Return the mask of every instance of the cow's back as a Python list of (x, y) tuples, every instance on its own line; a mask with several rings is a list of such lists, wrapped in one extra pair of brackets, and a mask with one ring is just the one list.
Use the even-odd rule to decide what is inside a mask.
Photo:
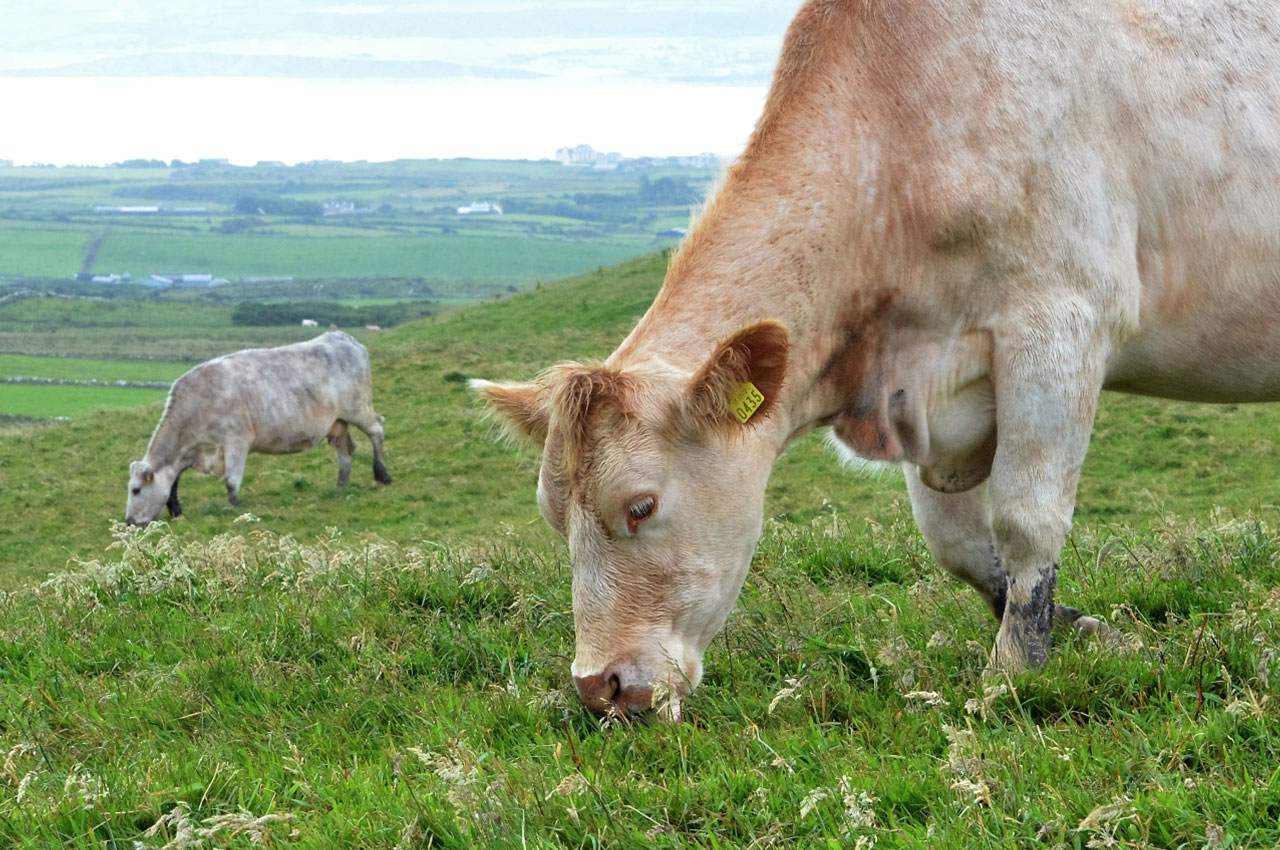
[(175, 382), (171, 397), (181, 405), (183, 414), (201, 433), (195, 439), (219, 444), (236, 435), (247, 436), (254, 452), (283, 453), (305, 449), (321, 441), (334, 421), (371, 404), (369, 357), (364, 347), (344, 332), (330, 332), (309, 341), (268, 349), (250, 349), (218, 357), (197, 366)]
[[(1280, 395), (1280, 343), (1270, 331), (1280, 315), (1280, 3), (1246, 0), (1229, 4), (1154, 0), (1144, 2), (1040, 3), (1006, 0), (977, 3), (818, 0), (810, 8), (844, 8), (843, 37), (848, 63), (810, 61), (789, 105), (781, 102), (763, 120), (822, 127), (807, 143), (833, 133), (831, 121), (847, 121), (850, 149), (877, 169), (874, 210), (902, 240), (907, 266), (874, 272), (895, 284), (894, 297), (945, 327), (959, 316), (979, 325), (1037, 299), (1046, 288), (1083, 297), (1114, 332), (1109, 387), (1185, 398), (1260, 399)], [(819, 112), (813, 105), (830, 107), (832, 92), (849, 97), (848, 106)]]

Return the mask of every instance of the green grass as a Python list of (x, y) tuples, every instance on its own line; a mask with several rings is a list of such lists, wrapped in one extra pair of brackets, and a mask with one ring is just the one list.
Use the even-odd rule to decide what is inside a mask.
[(0, 355), (0, 377), (34, 377), (54, 379), (81, 380), (149, 382), (172, 381), (190, 368), (188, 364), (149, 362), (107, 361), (76, 358), (39, 357), (18, 355)]
[[(706, 681), (687, 703), (684, 725), (597, 723), (575, 708), (567, 666), (573, 644), (566, 551), (535, 510), (536, 457), (500, 446), (461, 379), (528, 377), (551, 361), (605, 355), (643, 312), (661, 280), (662, 259), (647, 258), (552, 287), (370, 336), (377, 409), (386, 415), (391, 487), (373, 486), (361, 437), (351, 485), (337, 492), (330, 452), (250, 459), (239, 508), (228, 507), (220, 481), (184, 478), (184, 518), (140, 533), (110, 526), (123, 512), (127, 462), (140, 457), (162, 406), (104, 412), (67, 423), (7, 428), (0, 473), (0, 543), (0, 703), (0, 847), (161, 847), (177, 836), (176, 823), (142, 834), (174, 808), (196, 828), (215, 829), (217, 817), (278, 815), (266, 846), (315, 847), (913, 847), (1276, 847), (1280, 837), (1280, 541), (1273, 491), (1280, 463), (1270, 446), (1280, 415), (1272, 406), (1211, 407), (1106, 396), (1081, 486), (1078, 523), (1062, 556), (1059, 598), (1112, 621), (1119, 636), (1106, 645), (1060, 632), (1048, 670), (1008, 682), (983, 681), (994, 625), (973, 593), (938, 572), (911, 522), (899, 475), (865, 479), (842, 472), (814, 435), (798, 442), (779, 462), (768, 490), (766, 531), (736, 611), (708, 653)], [(222, 831), (205, 844), (250, 847)]]
[(337, 278), (415, 277), (444, 292), (477, 283), (520, 285), (569, 275), (632, 257), (644, 247), (634, 239), (590, 241), (443, 235), (360, 237), (283, 237), (204, 235), (160, 235), (120, 232), (109, 235), (97, 255), (97, 269), (187, 270), (207, 271), (229, 279), (252, 275), (284, 275)]
[(96, 411), (117, 408), (129, 408), (164, 399), (167, 393), (161, 390), (126, 388), (0, 384), (0, 415), (43, 418), (76, 416)]
[(90, 232), (88, 228), (81, 230), (67, 230), (59, 229), (43, 230), (0, 227), (0, 274), (54, 277), (70, 277), (79, 272)]

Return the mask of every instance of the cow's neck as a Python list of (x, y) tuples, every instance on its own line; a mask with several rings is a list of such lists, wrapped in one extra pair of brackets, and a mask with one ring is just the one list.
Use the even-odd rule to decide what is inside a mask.
[(733, 169), (673, 260), (659, 295), (643, 319), (609, 360), (620, 369), (654, 360), (692, 376), (718, 343), (754, 321), (779, 320), (789, 329), (792, 345), (784, 393), (783, 415), (771, 437), (779, 447), (848, 407), (877, 344), (877, 318), (888, 306), (885, 256), (894, 241), (892, 222), (872, 208), (877, 193), (875, 152), (845, 139), (842, 146), (810, 137), (807, 144), (761, 152), (756, 144)]
[(146, 462), (157, 470), (172, 466), (176, 472), (180, 473), (191, 466), (191, 459), (185, 455), (190, 446), (184, 446), (187, 420), (179, 400), (171, 396), (164, 413), (153, 434), (146, 453)]

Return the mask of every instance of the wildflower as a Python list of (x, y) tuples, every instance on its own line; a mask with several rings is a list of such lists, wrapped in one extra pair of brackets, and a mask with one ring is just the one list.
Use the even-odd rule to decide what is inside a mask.
[(1107, 848), (1120, 845), (1115, 836), (1116, 829), (1125, 821), (1136, 817), (1136, 811), (1127, 797), (1121, 797), (1097, 807), (1079, 823), (1077, 830), (1081, 832), (1091, 832), (1095, 834), (1085, 845), (1090, 848)]
[(171, 811), (163, 815), (149, 828), (143, 833), (143, 837), (154, 837), (167, 827), (172, 827), (174, 831), (174, 837), (163, 846), (160, 850), (186, 850), (190, 848), (203, 846), (204, 841), (196, 836), (195, 828), (188, 818), (188, 808), (186, 802), (179, 802)]
[(954, 642), (953, 637), (940, 629), (930, 636), (926, 644), (927, 648), (934, 648), (951, 646)]
[(930, 707), (948, 704), (946, 699), (940, 696), (937, 692), (929, 691), (912, 691), (907, 693), (903, 694), (904, 698), (911, 700), (917, 700), (922, 701), (925, 706)]
[(771, 702), (767, 710), (767, 714), (772, 714), (776, 708), (783, 700), (797, 696), (805, 681), (803, 677), (799, 678), (788, 677), (786, 680), (786, 686), (779, 690)]
[(554, 789), (547, 794), (546, 799), (549, 800), (555, 796), (567, 796), (582, 792), (588, 788), (589, 784), (585, 778), (579, 773), (574, 772), (567, 775), (560, 781)]
[(29, 787), (38, 777), (38, 772), (32, 771), (26, 774), (19, 783), (16, 796), (16, 802), (20, 804), (22, 803)]
[(801, 802), (800, 813), (800, 818), (803, 819), (813, 812), (822, 801), (831, 797), (831, 792), (827, 789), (822, 787), (818, 787), (811, 790)]
[(1004, 684), (985, 687), (982, 698), (971, 698), (965, 702), (964, 707), (967, 714), (978, 714), (984, 719), (993, 702), (1000, 696), (1008, 692), (1008, 687)]
[[(227, 832), (230, 839), (246, 834), (251, 843), (263, 843), (268, 837), (275, 837), (270, 827), (274, 824), (291, 824), (297, 821), (297, 816), (291, 813), (269, 814), (256, 817), (250, 812), (243, 810), (238, 813), (226, 814), (207, 818), (202, 822), (210, 826), (199, 829), (198, 834), (202, 837), (216, 837), (219, 832)], [(287, 837), (296, 838), (300, 833), (297, 829), (293, 829), (288, 832)]]
[(13, 781), (18, 782), (16, 770), (16, 760), (26, 756), (33, 755), (38, 751), (34, 744), (26, 743), (19, 743), (10, 749), (4, 760), (3, 765), (0, 769), (0, 773), (7, 775)]
[(864, 791), (853, 792), (849, 776), (842, 776), (840, 782), (840, 790), (845, 808), (851, 827), (862, 829), (868, 829), (875, 826), (875, 818), (874, 803), (878, 800)]

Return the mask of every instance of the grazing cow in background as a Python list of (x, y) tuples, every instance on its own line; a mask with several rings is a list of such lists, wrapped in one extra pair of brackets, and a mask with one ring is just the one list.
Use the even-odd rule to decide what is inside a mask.
[(703, 652), (732, 609), (761, 530), (765, 487), (774, 459), (798, 436), (821, 425), (860, 457), (903, 463), (915, 518), (940, 565), (976, 588), (1000, 623), (990, 667), (1007, 673), (1045, 664), (1054, 615), (1096, 629), (1099, 622), (1053, 604), (1058, 554), (1067, 533), (1099, 394), (1102, 388), (1191, 400), (1256, 401), (1280, 399), (1280, 5), (1273, 0), (1028, 3), (1023, 0), (809, 0), (790, 26), (767, 104), (749, 142), (674, 257), (654, 304), (619, 348), (601, 365), (560, 365), (527, 385), (478, 384), (509, 428), (543, 448), (538, 502), (547, 520), (567, 537), (572, 565), (577, 648), (572, 668), (583, 703), (597, 710), (648, 708), (658, 688), (677, 702), (700, 681)]
[(368, 435), (374, 450), (374, 478), (383, 485), (392, 483), (383, 461), (384, 417), (374, 412), (368, 350), (345, 332), (328, 332), (309, 341), (267, 349), (250, 349), (218, 357), (193, 368), (173, 383), (162, 419), (153, 434), (144, 459), (131, 464), (126, 523), (141, 526), (155, 519), (166, 504), (173, 517), (181, 514), (177, 488), (181, 473), (190, 467), (204, 474), (225, 477), (230, 504), (235, 507), (248, 453), (283, 454), (305, 451), (327, 438), (338, 454), (338, 487), (348, 483), (354, 445), (347, 426), (354, 425)]

